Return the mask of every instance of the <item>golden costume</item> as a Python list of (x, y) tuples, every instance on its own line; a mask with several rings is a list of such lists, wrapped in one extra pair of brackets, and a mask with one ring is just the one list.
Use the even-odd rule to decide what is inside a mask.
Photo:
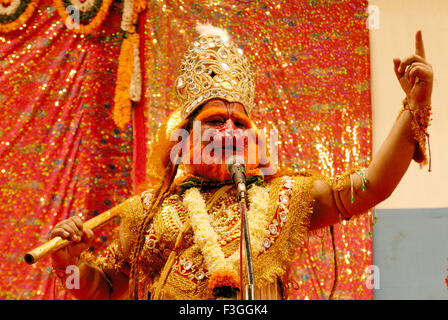
[[(125, 201), (122, 212), (119, 236), (109, 245), (101, 256), (96, 258), (84, 252), (82, 258), (84, 262), (104, 272), (112, 292), (114, 288), (113, 280), (117, 274), (125, 274), (129, 279), (129, 299), (209, 299), (236, 298), (236, 292), (244, 287), (245, 282), (242, 259), (240, 207), (232, 181), (211, 181), (187, 176), (181, 171), (198, 172), (181, 166), (177, 160), (188, 158), (181, 152), (171, 152), (178, 141), (171, 136), (178, 129), (191, 132), (191, 123), (196, 111), (212, 98), (241, 104), (248, 117), (254, 106), (254, 78), (242, 51), (231, 42), (225, 31), (209, 26), (201, 26), (200, 35), (189, 48), (181, 67), (181, 73), (175, 84), (180, 106), (160, 127), (152, 142), (148, 160), (148, 176), (153, 187)], [(299, 247), (309, 232), (313, 210), (313, 189), (315, 180), (323, 180), (332, 187), (334, 203), (339, 212), (339, 219), (350, 219), (352, 214), (345, 209), (339, 191), (350, 190), (352, 204), (354, 200), (354, 187), (353, 176), (358, 175), (362, 184), (361, 193), (368, 187), (367, 173), (354, 169), (331, 182), (324, 177), (306, 173), (291, 173), (275, 176), (263, 176), (266, 162), (259, 160), (256, 166), (248, 167), (247, 217), (249, 228), (257, 299), (283, 299), (282, 280)], [(420, 162), (426, 159), (424, 145), (430, 113), (430, 107), (421, 113), (415, 113), (413, 130), (420, 147), (413, 158)], [(254, 124), (248, 119), (248, 128), (258, 132)], [(261, 150), (267, 146), (256, 144)]]
[[(129, 298), (148, 299), (210, 299), (235, 297), (235, 291), (230, 296), (214, 290), (241, 287), (233, 277), (242, 274), (238, 280), (247, 280), (238, 268), (240, 264), (240, 210), (232, 182), (211, 185), (203, 181), (195, 185), (191, 179), (181, 183), (174, 180), (178, 167), (173, 164), (170, 151), (176, 142), (169, 138), (176, 129), (185, 128), (195, 110), (209, 100), (217, 98), (242, 104), (248, 116), (254, 104), (254, 80), (246, 58), (223, 31), (212, 27), (205, 29), (189, 49), (182, 64), (181, 73), (176, 82), (176, 90), (181, 101), (181, 107), (162, 124), (152, 144), (148, 161), (148, 173), (155, 187), (127, 200), (121, 218), (120, 234), (105, 251), (103, 255), (96, 259), (84, 253), (83, 260), (100, 268), (110, 280), (113, 273), (123, 273), (129, 277)], [(314, 180), (326, 178), (305, 173), (263, 177), (259, 167), (248, 175), (261, 176), (248, 186), (247, 218), (249, 225), (257, 299), (283, 299), (282, 278), (293, 259), (298, 248), (308, 233), (313, 207), (312, 189)], [(344, 176), (343, 183), (350, 181)], [(253, 124), (251, 129), (258, 130)]]
[[(265, 201), (267, 210), (255, 214), (262, 214), (267, 226), (260, 242), (261, 247), (254, 259), (254, 272), (259, 298), (270, 299), (282, 299), (282, 289), (278, 282), (283, 276), (297, 249), (306, 236), (309, 227), (313, 201), (311, 193), (313, 177), (303, 175), (278, 177), (268, 182), (263, 186), (255, 186), (251, 188), (265, 188), (270, 197), (258, 201)], [(182, 195), (174, 193), (163, 200), (162, 208), (154, 216), (149, 227), (145, 232), (145, 242), (138, 268), (138, 299), (149, 299), (158, 283), (161, 272), (173, 248), (178, 235), (188, 222), (186, 209), (182, 201)], [(162, 289), (161, 299), (215, 299), (207, 284), (210, 275), (200, 249), (193, 240), (193, 233), (191, 229), (185, 235), (183, 242), (177, 253), (177, 257)], [(104, 271), (106, 275), (119, 271), (129, 276), (131, 251), (135, 244), (138, 227), (147, 211), (152, 195), (152, 191), (146, 191), (127, 200), (127, 209), (123, 211), (121, 216), (120, 237), (116, 239), (94, 263)], [(226, 257), (239, 250), (240, 220), (240, 213), (233, 185), (224, 185), (225, 192), (213, 201), (208, 211), (211, 225), (219, 237), (219, 243)], [(205, 200), (209, 201), (219, 189), (200, 191)], [(253, 204), (248, 202), (248, 215), (253, 211), (249, 210)]]

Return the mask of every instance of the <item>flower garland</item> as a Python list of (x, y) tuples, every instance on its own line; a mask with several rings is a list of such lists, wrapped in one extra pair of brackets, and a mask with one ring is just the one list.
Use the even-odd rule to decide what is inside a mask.
[[(19, 6), (24, 3), (19, 0), (11, 0), (13, 1), (2, 0), (0, 3), (0, 14), (4, 16), (6, 15), (7, 16), (12, 14), (16, 12)], [(4, 7), (4, 5), (7, 5), (7, 7)]]
[(135, 30), (131, 30), (133, 20), (132, 22), (134, 4), (134, 0), (125, 0), (123, 4), (123, 11), (122, 15), (121, 24), (120, 26), (122, 30), (128, 32), (133, 33), (134, 31)]
[(0, 0), (0, 33), (6, 33), (14, 31), (20, 28), (24, 24), (28, 21), (28, 20), (33, 14), (39, 3), (39, 0)]
[(134, 54), (135, 47), (137, 47), (139, 43), (139, 35), (136, 33), (128, 36), (128, 38), (124, 38), (121, 47), (118, 65), (117, 76), (114, 100), (113, 115), (113, 120), (119, 128), (123, 128), (131, 120), (131, 101), (129, 98), (130, 94), (129, 92), (132, 75), (134, 68)]
[[(232, 294), (228, 297), (234, 297), (239, 287), (239, 278), (237, 273), (239, 262), (239, 252), (235, 251), (232, 255), (226, 258), (218, 242), (218, 236), (211, 226), (209, 217), (206, 208), (205, 201), (198, 188), (191, 188), (185, 192), (184, 196), (183, 203), (188, 213), (191, 225), (194, 232), (194, 240), (201, 250), (207, 268), (212, 275), (209, 281), (209, 288), (218, 296), (222, 296), (223, 289), (228, 288), (232, 288)], [(262, 251), (262, 242), (269, 222), (266, 214), (268, 207), (269, 192), (265, 187), (257, 186), (253, 186), (248, 192), (249, 199), (251, 207), (247, 214), (248, 221), (250, 225), (250, 235), (252, 251), (255, 257)]]
[(138, 102), (141, 100), (142, 85), (141, 68), (139, 53), (140, 40), (136, 30), (136, 26), (139, 13), (146, 8), (147, 2), (143, 0), (125, 0), (123, 6), (123, 10), (121, 23), (121, 27), (124, 37), (121, 47), (117, 75), (114, 102), (113, 118), (118, 127), (123, 128), (131, 119), (131, 113), (132, 105), (131, 101)]
[(129, 96), (131, 100), (131, 101), (138, 102), (141, 100), (142, 85), (141, 68), (139, 53), (139, 41), (133, 45), (133, 57), (134, 57), (132, 74), (130, 83), (129, 92)]
[[(112, 5), (113, 0), (87, 0), (83, 2), (79, 0), (54, 0), (54, 5), (64, 22), (72, 21), (73, 25), (72, 32), (84, 34), (94, 33), (103, 22), (107, 16), (111, 3)], [(75, 7), (79, 9), (79, 24), (73, 24), (73, 16), (67, 12), (67, 8), (71, 6)]]

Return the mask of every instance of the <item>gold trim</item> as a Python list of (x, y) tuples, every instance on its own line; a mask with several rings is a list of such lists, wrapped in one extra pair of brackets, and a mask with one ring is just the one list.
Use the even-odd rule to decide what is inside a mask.
[[(284, 225), (277, 239), (268, 250), (255, 259), (254, 268), (256, 283), (258, 287), (262, 287), (276, 281), (283, 276), (290, 264), (292, 262), (299, 247), (305, 239), (311, 222), (311, 215), (313, 211), (313, 202), (312, 189), (314, 178), (299, 176), (294, 176), (292, 194), (289, 203), (289, 208), (288, 219)], [(281, 178), (277, 178), (272, 181), (270, 199), (271, 203), (269, 215), (272, 219), (277, 209), (277, 200), (282, 183)]]

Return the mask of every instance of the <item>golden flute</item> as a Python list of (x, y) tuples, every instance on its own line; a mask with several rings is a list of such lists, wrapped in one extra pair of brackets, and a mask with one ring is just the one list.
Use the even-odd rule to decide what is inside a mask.
[[(32, 264), (49, 255), (50, 254), (63, 248), (70, 244), (73, 241), (69, 240), (63, 239), (58, 236), (53, 238), (40, 246), (30, 251), (25, 254), (24, 259), (28, 264)], [(128, 201), (124, 201), (124, 202), (113, 208), (101, 214), (96, 216), (89, 220), (83, 223), (83, 229), (94, 229), (110, 221), (119, 215), (123, 208), (127, 205), (126, 202)]]

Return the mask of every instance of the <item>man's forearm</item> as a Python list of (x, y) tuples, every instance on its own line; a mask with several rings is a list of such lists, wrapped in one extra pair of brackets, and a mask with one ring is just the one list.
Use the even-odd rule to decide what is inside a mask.
[(411, 128), (412, 114), (408, 109), (401, 113), (388, 136), (373, 159), (367, 170), (367, 175), (369, 178), (369, 188), (373, 198), (377, 200), (381, 201), (388, 197), (396, 187), (407, 170), (414, 154), (416, 145)]
[(350, 175), (350, 180), (346, 180), (345, 174), (332, 188), (323, 181), (318, 181), (314, 183), (315, 210), (311, 224), (316, 228), (333, 224), (342, 218), (349, 219), (351, 216), (365, 212), (390, 196), (407, 170), (412, 159), (419, 161), (426, 161), (425, 148), (426, 138), (428, 134), (426, 130), (430, 120), (431, 112), (431, 96), (434, 77), (432, 67), (425, 59), (425, 51), (421, 31), (417, 31), (415, 39), (415, 53), (404, 59), (394, 58), (393, 61), (395, 74), (406, 97), (404, 104), (405, 110), (401, 112), (391, 131), (372, 161), (366, 172), (366, 177), (360, 173)]
[(368, 210), (389, 197), (400, 181), (407, 170), (412, 159), (416, 146), (411, 127), (412, 115), (410, 111), (404, 110), (398, 118), (389, 134), (385, 140), (366, 171), (366, 175), (368, 180), (368, 185), (365, 191), (361, 191), (362, 181), (357, 175), (353, 175), (353, 180), (355, 196), (356, 201), (351, 202), (351, 192), (350, 188), (341, 192), (341, 197), (348, 212), (352, 214), (357, 214)]

